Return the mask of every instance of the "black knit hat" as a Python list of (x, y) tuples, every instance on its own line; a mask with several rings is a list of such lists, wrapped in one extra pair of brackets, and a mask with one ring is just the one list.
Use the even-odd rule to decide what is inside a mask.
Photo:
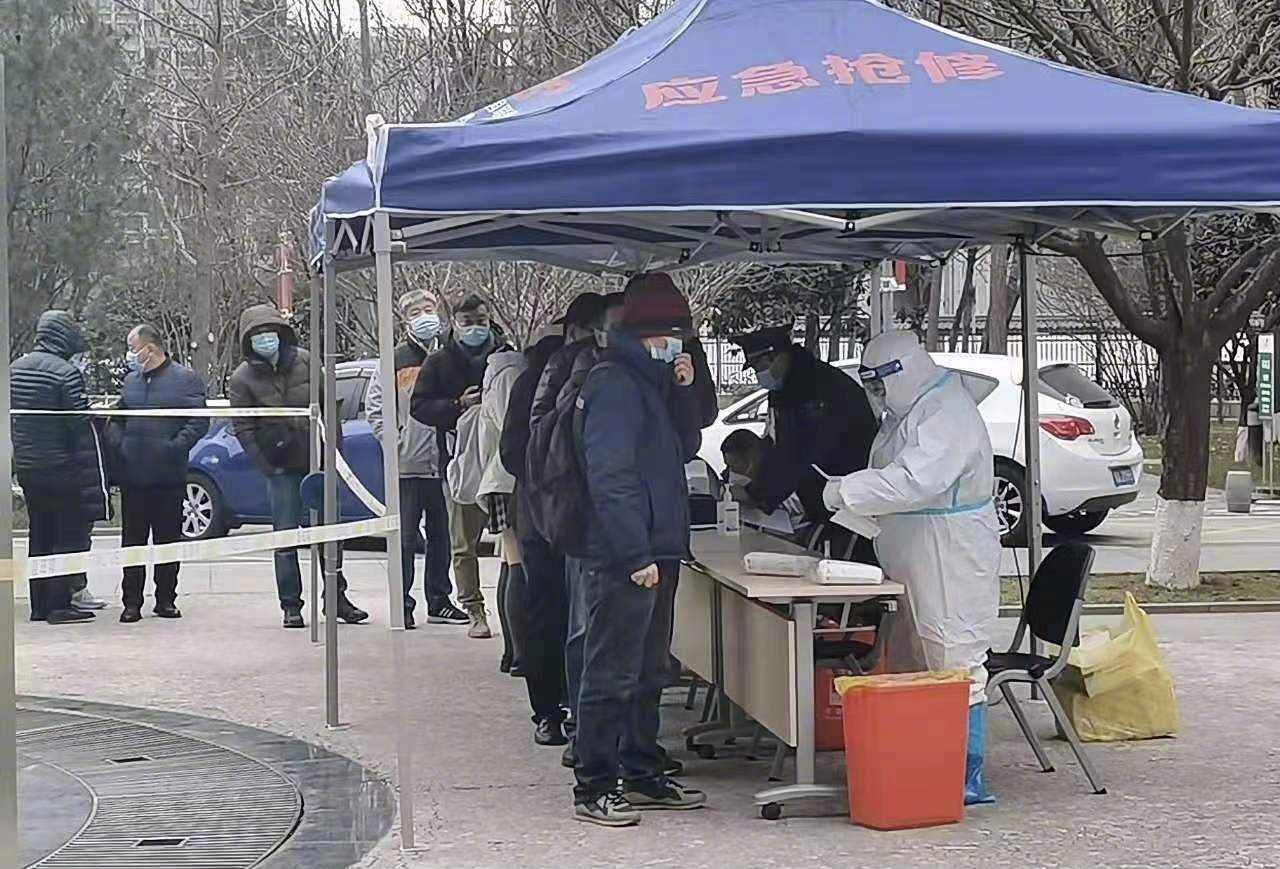
[(687, 300), (674, 283), (670, 276), (664, 273), (644, 273), (631, 278), (625, 287), (623, 299), (623, 313), (618, 327), (639, 338), (666, 336), (688, 337), (694, 334), (692, 316)]
[(574, 325), (586, 327), (598, 322), (603, 319), (605, 309), (608, 303), (606, 295), (593, 292), (583, 292), (574, 298), (560, 317), (553, 322), (560, 325)]

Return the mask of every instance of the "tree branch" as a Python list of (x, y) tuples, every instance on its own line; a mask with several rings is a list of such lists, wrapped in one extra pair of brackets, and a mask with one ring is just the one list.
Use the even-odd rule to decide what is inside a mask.
[(1076, 258), (1122, 324), (1145, 343), (1159, 350), (1166, 349), (1174, 337), (1167, 321), (1153, 318), (1137, 308), (1130, 293), (1119, 277), (1106, 253), (1100, 238), (1092, 233), (1084, 233), (1073, 238), (1058, 234), (1049, 237), (1040, 243), (1044, 248)]

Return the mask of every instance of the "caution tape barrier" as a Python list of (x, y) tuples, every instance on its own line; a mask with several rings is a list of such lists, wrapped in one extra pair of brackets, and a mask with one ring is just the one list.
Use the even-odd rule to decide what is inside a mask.
[(155, 544), (55, 555), (27, 557), (19, 556), (8, 562), (0, 561), (0, 581), (46, 578), (87, 572), (92, 568), (119, 568), (187, 561), (208, 560), (258, 552), (305, 547), (351, 539), (382, 536), (399, 529), (399, 517), (392, 516), (306, 528), (232, 536), (218, 540)]

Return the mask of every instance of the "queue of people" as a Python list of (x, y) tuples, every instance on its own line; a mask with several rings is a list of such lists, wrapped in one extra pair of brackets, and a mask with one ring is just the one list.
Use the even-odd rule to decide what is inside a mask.
[[(681, 768), (658, 743), (661, 692), (679, 675), (670, 653), (680, 562), (691, 555), (687, 469), (718, 409), (716, 392), (685, 298), (666, 274), (640, 274), (620, 294), (581, 294), (521, 352), (510, 346), (483, 298), (464, 298), (446, 325), (437, 296), (417, 288), (398, 300), (406, 334), (396, 351), (394, 390), (371, 381), (366, 412), (379, 439), (393, 419), (399, 433), (404, 625), (415, 629), (415, 561), (420, 542), (425, 550), (424, 594), (428, 624), (466, 624), (470, 638), (490, 638), (477, 551), (485, 530), (497, 537), (501, 565), (497, 604), (504, 646), (499, 669), (526, 680), (535, 744), (564, 747), (561, 761), (575, 770), (574, 818), (605, 826), (633, 826), (645, 809), (692, 809), (704, 805), (707, 795), (676, 780)], [(723, 444), (732, 496), (763, 511), (785, 510), (808, 528), (799, 542), (839, 557), (879, 563), (908, 589), (908, 614), (921, 667), (965, 667), (972, 677), (971, 746), (967, 798), (987, 800), (981, 779), (985, 659), (996, 614), (999, 537), (991, 499), (992, 452), (976, 405), (959, 380), (938, 369), (911, 333), (889, 332), (868, 343), (858, 382), (792, 343), (785, 327), (736, 337), (770, 400), (765, 436), (736, 431)], [(35, 350), (13, 363), (13, 407), (38, 412), (14, 416), (14, 468), (29, 505), (32, 556), (87, 551), (92, 524), (110, 511), (109, 485), (121, 488), (122, 545), (165, 544), (179, 540), (188, 452), (208, 429), (208, 418), (174, 414), (113, 416), (102, 426), (90, 416), (83, 374), (74, 361), (84, 343), (72, 316), (53, 310), (39, 318)], [(311, 364), (293, 329), (273, 305), (245, 309), (240, 320), (241, 362), (229, 379), (232, 408), (307, 407)], [(307, 418), (247, 415), (234, 419), (234, 435), (266, 478), (274, 529), (294, 529), (305, 523), (299, 486), (311, 467)], [(195, 373), (169, 358), (161, 333), (144, 323), (129, 332), (121, 411), (204, 408), (205, 388)], [(82, 573), (31, 582), (31, 619), (66, 625), (94, 618)], [(276, 585), (285, 628), (304, 627), (301, 577), (296, 550), (275, 552)], [(178, 563), (156, 566), (154, 616), (177, 619)], [(128, 567), (123, 574), (123, 623), (142, 620), (145, 571)], [(873, 545), (830, 521), (837, 510), (874, 518), (882, 531)], [(369, 617), (347, 597), (339, 546), (337, 618), (357, 624)], [(450, 560), (459, 602), (451, 601)]]

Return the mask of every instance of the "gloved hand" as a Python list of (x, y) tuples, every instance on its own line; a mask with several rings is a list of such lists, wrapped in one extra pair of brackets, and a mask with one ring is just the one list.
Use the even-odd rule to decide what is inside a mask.
[(833, 511), (837, 511), (846, 506), (840, 491), (840, 479), (832, 479), (827, 482), (824, 488), (823, 495), (823, 500), (826, 507)]

